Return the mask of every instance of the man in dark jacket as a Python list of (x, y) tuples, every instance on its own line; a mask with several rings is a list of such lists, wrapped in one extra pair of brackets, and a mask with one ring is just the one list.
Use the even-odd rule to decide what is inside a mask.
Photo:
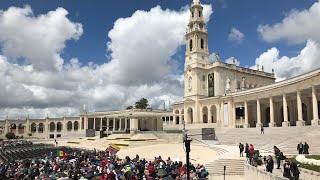
[(303, 154), (309, 154), (309, 146), (306, 141), (303, 147)]
[(270, 154), (266, 163), (266, 171), (272, 173), (274, 165), (274, 163), (271, 155)]
[(274, 152), (277, 164), (277, 169), (280, 169), (280, 158), (279, 157), (280, 151), (278, 147), (274, 146)]
[(290, 168), (292, 176), (293, 176), (293, 180), (299, 180), (299, 176), (300, 172), (298, 168), (296, 163), (295, 162), (291, 162), (290, 164)]
[(301, 141), (297, 146), (298, 153), (301, 154), (303, 153), (304, 146)]
[(241, 143), (239, 143), (240, 157), (243, 157), (244, 145)]

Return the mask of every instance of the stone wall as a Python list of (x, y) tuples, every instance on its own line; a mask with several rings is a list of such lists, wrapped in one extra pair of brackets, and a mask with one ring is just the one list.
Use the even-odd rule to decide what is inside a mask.
[(299, 178), (301, 179), (308, 180), (316, 180), (320, 179), (320, 173), (313, 171), (312, 171), (305, 169), (299, 168), (300, 174)]
[(288, 178), (281, 177), (270, 173), (259, 169), (253, 166), (246, 164), (245, 163), (244, 170), (244, 179), (249, 180), (249, 179), (256, 180), (288, 180)]

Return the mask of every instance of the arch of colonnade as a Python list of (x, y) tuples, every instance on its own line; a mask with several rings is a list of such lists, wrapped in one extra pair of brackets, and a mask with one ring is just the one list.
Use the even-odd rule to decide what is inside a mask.
[[(7, 120), (2, 121), (0, 125), (0, 135), (4, 135), (9, 132), (13, 133), (17, 136), (26, 136), (30, 133), (39, 135), (39, 137), (57, 137), (57, 134), (61, 134), (59, 136), (62, 134), (69, 132), (79, 132), (83, 130), (83, 126), (81, 130), (81, 123), (79, 119), (79, 118), (74, 119), (70, 120), (66, 119), (52, 120), (45, 120), (47, 119), (33, 121), (33, 120)], [(71, 125), (71, 129), (67, 129), (69, 124), (70, 128)]]

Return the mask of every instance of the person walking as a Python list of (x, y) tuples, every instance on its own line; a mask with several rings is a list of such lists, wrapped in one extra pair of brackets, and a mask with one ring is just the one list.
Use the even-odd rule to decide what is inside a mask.
[(264, 134), (264, 128), (262, 124), (261, 127), (261, 134)]
[(274, 167), (274, 163), (271, 155), (269, 155), (266, 163), (266, 171), (272, 173)]
[(248, 143), (246, 143), (245, 147), (245, 151), (247, 160), (248, 163), (249, 157), (249, 152), (250, 154), (249, 147)]
[(292, 180), (299, 180), (299, 176), (300, 172), (298, 168), (296, 163), (292, 161), (290, 163), (290, 169), (292, 176)]
[(301, 154), (303, 153), (304, 146), (301, 141), (297, 146), (298, 153)]
[(309, 154), (309, 146), (306, 141), (303, 147), (303, 154)]
[(240, 157), (244, 157), (243, 154), (244, 149), (244, 145), (241, 143), (239, 143)]
[(280, 156), (280, 151), (278, 147), (274, 146), (274, 152), (277, 164), (277, 169), (280, 169), (280, 161), (279, 154)]

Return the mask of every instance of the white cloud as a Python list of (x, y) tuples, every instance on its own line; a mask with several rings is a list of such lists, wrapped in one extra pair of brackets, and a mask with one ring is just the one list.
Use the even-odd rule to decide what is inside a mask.
[(319, 59), (320, 55), (320, 44), (313, 40), (308, 40), (306, 45), (301, 51), (299, 55), (295, 57), (291, 57), (283, 56), (281, 57), (278, 49), (274, 47), (263, 53), (256, 59), (256, 64), (250, 68), (255, 69), (257, 64), (261, 67), (263, 65), (266, 72), (271, 72), (273, 67), (277, 80), (278, 81), (283, 80), (304, 73), (320, 68), (320, 63)]
[(229, 36), (228, 34), (228, 39), (232, 41), (234, 41), (238, 43), (241, 43), (243, 40), (245, 35), (236, 28), (233, 27), (230, 31)]
[(61, 51), (64, 49), (66, 40), (73, 39), (77, 40), (83, 32), (82, 25), (78, 23), (73, 23), (66, 17), (68, 13), (64, 8), (58, 8), (45, 14), (35, 17), (30, 6), (26, 6), (23, 8), (11, 7), (5, 11), (0, 11), (0, 35), (1, 49), (3, 54), (11, 59), (24, 58), (28, 63), (32, 64), (35, 69), (40, 70), (56, 70), (60, 68), (63, 63), (63, 61), (60, 56)]
[[(180, 79), (184, 76), (176, 73), (177, 67), (176, 62), (170, 57), (185, 43), (184, 38), (189, 16), (189, 8), (184, 8), (179, 11), (164, 10), (159, 7), (153, 8), (149, 11), (137, 11), (131, 17), (119, 19), (115, 22), (113, 29), (107, 34), (111, 40), (107, 45), (108, 50), (111, 61), (100, 65), (91, 62), (82, 65), (76, 57), (66, 61), (59, 56), (64, 49), (66, 40), (78, 40), (83, 32), (81, 23), (72, 22), (66, 17), (68, 13), (63, 7), (35, 17), (30, 6), (22, 8), (13, 7), (0, 12), (0, 46), (2, 51), (0, 57), (0, 109), (0, 118), (4, 118), (8, 113), (10, 117), (25, 118), (28, 114), (32, 117), (45, 117), (48, 113), (50, 117), (67, 115), (77, 116), (82, 106), (86, 104), (88, 110), (113, 110), (125, 108), (142, 97), (147, 98), (153, 107), (162, 107), (163, 101), (170, 102), (181, 101), (183, 94), (183, 84)], [(204, 4), (204, 15), (207, 22), (212, 12), (212, 7)], [(22, 58), (26, 60), (23, 64), (17, 63), (15, 58)]]
[(240, 61), (233, 57), (229, 57), (231, 58), (226, 59), (225, 62), (231, 64), (235, 64), (236, 66), (240, 66)]
[(317, 1), (308, 9), (300, 11), (296, 10), (292, 10), (281, 22), (271, 25), (259, 25), (257, 30), (265, 41), (270, 42), (274, 42), (282, 40), (288, 41), (286, 42), (296, 44), (304, 43), (310, 38), (319, 42), (320, 42), (320, 2)]

